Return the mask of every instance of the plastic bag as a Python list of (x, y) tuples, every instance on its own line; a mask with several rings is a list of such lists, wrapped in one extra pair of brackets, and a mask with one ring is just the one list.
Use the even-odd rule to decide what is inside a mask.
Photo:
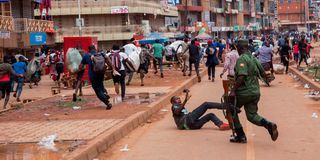
[(273, 68), (275, 73), (278, 74), (283, 74), (285, 69), (285, 67), (283, 65), (279, 64), (273, 64)]
[(49, 150), (56, 151), (57, 151), (57, 147), (56, 149), (55, 144), (54, 142), (57, 138), (57, 135), (55, 134), (45, 137), (44, 136), (38, 144)]
[(79, 68), (79, 66), (82, 60), (82, 57), (80, 53), (77, 49), (73, 48), (69, 48), (67, 52), (67, 57), (66, 61), (68, 70), (72, 73), (76, 72)]
[(132, 63), (135, 70), (136, 71), (137, 71), (140, 65), (140, 59), (139, 54), (140, 56), (141, 48), (139, 47), (137, 47), (131, 44), (128, 44), (124, 46), (125, 50), (125, 52), (128, 56), (129, 57), (128, 60)]

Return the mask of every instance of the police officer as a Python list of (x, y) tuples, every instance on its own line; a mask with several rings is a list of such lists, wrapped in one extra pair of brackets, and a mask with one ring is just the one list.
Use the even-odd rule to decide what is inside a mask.
[[(249, 51), (248, 40), (240, 39), (237, 45), (238, 52), (240, 56), (235, 66), (235, 75), (236, 81), (231, 91), (230, 96), (235, 97), (236, 101), (236, 106), (239, 108), (244, 107), (248, 121), (256, 125), (265, 127), (268, 131), (270, 135), (272, 140), (275, 141), (278, 136), (277, 125), (269, 121), (257, 113), (258, 109), (258, 103), (260, 99), (260, 90), (258, 78), (261, 77), (265, 77), (264, 71), (261, 65), (255, 57), (251, 55)], [(233, 117), (235, 130), (236, 132), (236, 136), (231, 138), (229, 142), (238, 143), (246, 143), (247, 141), (246, 137), (240, 122), (237, 113)]]

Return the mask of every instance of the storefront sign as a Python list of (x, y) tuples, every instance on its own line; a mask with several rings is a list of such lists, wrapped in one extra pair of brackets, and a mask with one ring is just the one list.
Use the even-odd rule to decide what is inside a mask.
[(111, 14), (122, 14), (129, 13), (129, 10), (128, 6), (112, 6), (111, 9)]
[(30, 45), (44, 45), (46, 44), (47, 36), (45, 32), (30, 32)]
[(9, 39), (10, 37), (10, 32), (6, 31), (0, 31), (0, 39)]

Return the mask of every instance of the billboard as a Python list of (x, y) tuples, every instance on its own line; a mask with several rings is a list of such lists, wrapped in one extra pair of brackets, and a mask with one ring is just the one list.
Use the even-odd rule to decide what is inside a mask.
[(111, 14), (122, 14), (129, 13), (129, 10), (128, 6), (112, 6), (111, 9)]
[(46, 43), (47, 38), (47, 34), (44, 32), (30, 32), (30, 45), (45, 45)]

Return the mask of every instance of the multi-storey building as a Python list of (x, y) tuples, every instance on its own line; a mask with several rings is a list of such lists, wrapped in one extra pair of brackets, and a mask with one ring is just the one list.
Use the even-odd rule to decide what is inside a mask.
[[(180, 31), (196, 32), (202, 27), (208, 28), (207, 32), (212, 32), (214, 36), (227, 37), (238, 35), (247, 35), (251, 33), (264, 32), (268, 32), (274, 29), (274, 24), (275, 8), (274, 10), (275, 4), (274, 0), (182, 0), (177, 6), (179, 10), (180, 19), (181, 23)], [(202, 22), (203, 26), (197, 27), (197, 22)]]
[[(121, 45), (125, 43), (135, 35), (147, 34), (147, 32), (158, 31), (163, 32), (169, 37), (173, 36), (175, 31), (174, 27), (170, 27), (171, 22), (178, 17), (177, 7), (168, 5), (167, 1), (151, 0), (80, 0), (82, 1), (74, 0), (56, 0), (52, 2), (51, 15), (57, 29), (56, 36), (56, 43), (63, 43), (63, 37), (70, 36), (93, 36), (98, 38), (98, 44), (100, 49), (109, 49), (113, 44), (117, 43)], [(84, 23), (79, 33), (79, 28), (76, 24), (76, 20), (80, 13)], [(35, 9), (35, 14), (39, 15), (39, 11)]]
[(0, 2), (0, 58), (2, 59), (4, 55), (8, 53), (12, 53), (17, 54), (17, 53), (24, 54), (28, 56), (32, 56), (37, 48), (39, 48), (45, 45), (49, 45), (54, 44), (53, 29), (53, 22), (49, 21), (41, 20), (35, 20), (33, 14), (34, 7), (35, 3), (33, 0), (8, 0)]
[(315, 17), (314, 9), (315, 5), (311, 5), (313, 1), (297, 0), (279, 0), (278, 3), (278, 16), (280, 24), (280, 30), (285, 31), (289, 30), (294, 31), (298, 30), (299, 31), (309, 31), (313, 28), (315, 28), (318, 21)]

